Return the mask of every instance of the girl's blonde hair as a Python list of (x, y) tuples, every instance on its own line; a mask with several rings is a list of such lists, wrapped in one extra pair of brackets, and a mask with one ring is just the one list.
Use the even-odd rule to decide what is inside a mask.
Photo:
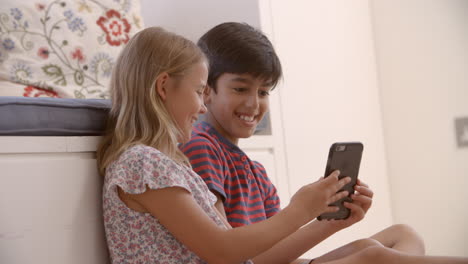
[(110, 93), (112, 104), (107, 123), (107, 129), (97, 151), (97, 158), (99, 170), (102, 175), (111, 162), (117, 159), (121, 153), (131, 146), (138, 144), (142, 144), (156, 148), (178, 162), (188, 164), (188, 160), (178, 148), (178, 138), (182, 133), (165, 107), (155, 87), (158, 76), (165, 73), (172, 77), (181, 75), (193, 65), (206, 60), (205, 56), (197, 46), (189, 40), (158, 27), (150, 27), (139, 32), (130, 40), (120, 54), (114, 67), (110, 85)]

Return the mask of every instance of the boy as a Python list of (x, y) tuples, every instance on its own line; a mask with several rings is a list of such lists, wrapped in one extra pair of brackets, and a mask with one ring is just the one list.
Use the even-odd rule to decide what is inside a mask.
[[(246, 24), (236, 23), (223, 23), (213, 28), (200, 38), (198, 44), (208, 57), (209, 63), (208, 87), (205, 91), (205, 102), (207, 109), (204, 121), (195, 126), (191, 139), (182, 149), (189, 158), (193, 168), (205, 181), (209, 188), (218, 198), (216, 205), (219, 211), (227, 217), (229, 223), (235, 228), (264, 220), (276, 214), (280, 209), (280, 202), (274, 187), (261, 164), (252, 160), (237, 146), (240, 138), (247, 138), (253, 135), (256, 127), (269, 109), (268, 96), (282, 76), (281, 64), (270, 41), (261, 32)], [(342, 258), (372, 246), (387, 247), (407, 253), (418, 255), (424, 254), (424, 245), (419, 236), (410, 228), (404, 225), (396, 225), (388, 228), (369, 238), (353, 242), (313, 260), (296, 259), (305, 252), (333, 234), (363, 219), (372, 202), (373, 191), (365, 184), (359, 180), (356, 189), (357, 193), (352, 196), (354, 202), (345, 204), (353, 212), (348, 219), (337, 221), (313, 221), (253, 260), (257, 263), (317, 263)]]

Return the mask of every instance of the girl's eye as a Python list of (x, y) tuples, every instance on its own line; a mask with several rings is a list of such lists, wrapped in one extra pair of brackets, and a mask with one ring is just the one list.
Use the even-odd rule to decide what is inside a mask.
[(198, 95), (202, 96), (206, 88), (206, 86), (204, 86), (198, 89), (196, 90), (198, 91), (196, 91)]

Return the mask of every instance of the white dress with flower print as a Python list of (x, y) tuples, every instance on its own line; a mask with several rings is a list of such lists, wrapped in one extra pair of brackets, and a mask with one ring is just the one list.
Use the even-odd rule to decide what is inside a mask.
[[(159, 151), (149, 146), (137, 145), (128, 149), (115, 161), (107, 168), (103, 192), (103, 206), (106, 237), (112, 263), (162, 263), (166, 264), (175, 263), (180, 264), (207, 263), (199, 257), (176, 239), (159, 221), (150, 214), (137, 212), (127, 207), (120, 199), (117, 192), (117, 185), (126, 193), (137, 194), (145, 192), (147, 188), (156, 189), (171, 187), (180, 187), (189, 191), (195, 200), (213, 221), (221, 227), (226, 228), (213, 206), (217, 199), (209, 190), (201, 178), (189, 168), (178, 164)], [(244, 263), (253, 263), (249, 260)]]

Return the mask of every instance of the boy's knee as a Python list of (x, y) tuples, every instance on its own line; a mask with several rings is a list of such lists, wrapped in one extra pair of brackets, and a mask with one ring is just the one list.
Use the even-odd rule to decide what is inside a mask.
[(395, 224), (389, 228), (392, 233), (398, 234), (399, 237), (403, 239), (409, 239), (418, 244), (418, 245), (423, 254), (425, 250), (425, 246), (423, 238), (417, 232), (414, 228), (406, 224)]
[(383, 245), (378, 241), (374, 239), (370, 238), (363, 238), (365, 239), (360, 239), (353, 242), (353, 246), (354, 246), (358, 249), (363, 249), (371, 247), (383, 247)]
[(389, 249), (384, 247), (379, 243), (381, 245), (378, 245), (370, 246), (359, 252), (359, 259), (364, 263), (377, 263), (377, 261), (381, 262), (385, 262), (386, 258), (387, 260), (390, 254)]
[(417, 232), (410, 226), (406, 224), (397, 224), (393, 225), (389, 228), (394, 232), (396, 232), (406, 234), (417, 234)]
[(414, 228), (406, 224), (396, 224), (390, 227), (392, 232), (395, 232), (403, 236), (411, 236), (418, 239), (422, 242), (422, 238), (417, 232)]

